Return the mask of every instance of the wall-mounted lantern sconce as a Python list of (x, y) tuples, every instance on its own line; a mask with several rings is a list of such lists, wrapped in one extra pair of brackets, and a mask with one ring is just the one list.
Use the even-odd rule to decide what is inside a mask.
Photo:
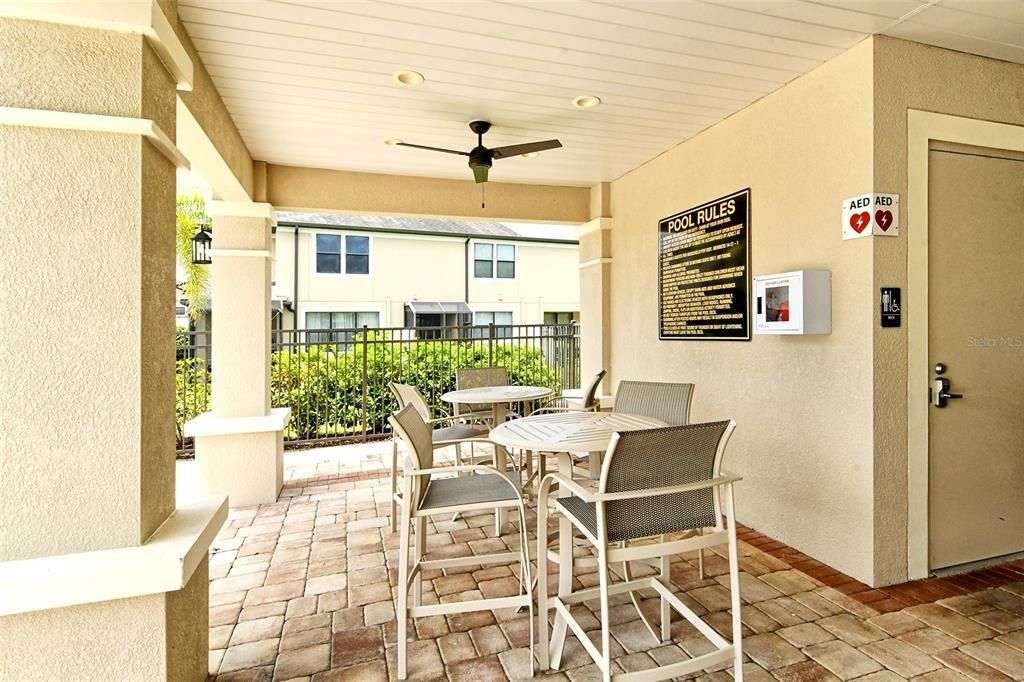
[(202, 265), (208, 265), (212, 263), (211, 257), (212, 237), (207, 220), (204, 216), (199, 223), (199, 230), (192, 239), (192, 260), (193, 264)]

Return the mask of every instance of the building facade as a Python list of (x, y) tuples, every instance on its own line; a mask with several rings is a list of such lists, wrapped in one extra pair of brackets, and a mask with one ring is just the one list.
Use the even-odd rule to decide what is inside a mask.
[(337, 329), (359, 327), (422, 327), (568, 323), (579, 320), (578, 244), (571, 229), (551, 227), (552, 237), (532, 237), (502, 223), (409, 218), (280, 212), (273, 242), (273, 296), (276, 303), (274, 327), (284, 329)]

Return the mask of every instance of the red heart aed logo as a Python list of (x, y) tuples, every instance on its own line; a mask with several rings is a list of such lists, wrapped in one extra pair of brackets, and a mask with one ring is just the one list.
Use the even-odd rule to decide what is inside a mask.
[(856, 233), (860, 234), (869, 225), (871, 218), (870, 213), (866, 212), (851, 214), (849, 221), (850, 226)]
[(875, 212), (875, 221), (884, 232), (893, 224), (893, 215), (891, 211), (885, 210), (879, 210)]

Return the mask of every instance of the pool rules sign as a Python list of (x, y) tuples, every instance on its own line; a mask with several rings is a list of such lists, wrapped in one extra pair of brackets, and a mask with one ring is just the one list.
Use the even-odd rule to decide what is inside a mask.
[(847, 240), (870, 236), (898, 236), (899, 220), (899, 194), (868, 193), (843, 200), (842, 213), (842, 232), (843, 240)]
[(749, 188), (712, 201), (659, 221), (659, 338), (679, 340), (749, 340), (750, 254), (748, 243), (750, 213)]

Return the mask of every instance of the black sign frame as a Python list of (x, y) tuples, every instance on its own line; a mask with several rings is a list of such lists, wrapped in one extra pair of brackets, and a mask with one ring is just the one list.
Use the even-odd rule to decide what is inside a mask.
[[(749, 187), (667, 217), (658, 222), (658, 334), (660, 340), (707, 341), (711, 340), (730, 341), (750, 341), (752, 337), (751, 310), (752, 292), (750, 232), (751, 203), (750, 199), (751, 191)], [(664, 314), (666, 293), (663, 270), (665, 258), (664, 236), (669, 233), (669, 223), (689, 215), (695, 230), (703, 223), (698, 223), (696, 219), (704, 209), (728, 202), (731, 199), (738, 199), (743, 205), (736, 210), (737, 215), (742, 216), (742, 228), (737, 236), (739, 243), (734, 249), (743, 252), (732, 257), (729, 262), (730, 266), (738, 259), (743, 263), (742, 276), (738, 278), (741, 284), (736, 288), (737, 298), (742, 298), (741, 302), (736, 302), (729, 310), (733, 313), (741, 313), (742, 328), (738, 334), (727, 334), (723, 335), (715, 330), (705, 330), (700, 334), (665, 334)], [(713, 230), (732, 229), (741, 224), (735, 219), (716, 226)], [(735, 319), (728, 322), (735, 323)]]

